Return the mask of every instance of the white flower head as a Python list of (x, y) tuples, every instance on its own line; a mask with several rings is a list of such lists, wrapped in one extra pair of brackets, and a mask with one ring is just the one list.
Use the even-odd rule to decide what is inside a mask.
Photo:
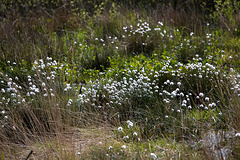
[(136, 131), (135, 133), (134, 131), (133, 136), (137, 136), (138, 135)]
[(240, 133), (236, 133), (235, 136), (236, 137), (240, 137)]
[(202, 97), (205, 95), (203, 93), (199, 93), (199, 96)]
[(205, 97), (205, 101), (208, 102), (209, 101), (209, 97)]
[(118, 127), (118, 131), (123, 131), (123, 128), (122, 127)]
[(126, 149), (126, 145), (122, 145), (121, 147), (122, 149)]
[(129, 128), (133, 127), (133, 122), (132, 122), (129, 120), (127, 121), (128, 127)]
[(150, 156), (155, 159), (157, 159), (157, 157), (154, 153), (150, 153)]
[(180, 87), (181, 86), (181, 82), (179, 82), (176, 84)]

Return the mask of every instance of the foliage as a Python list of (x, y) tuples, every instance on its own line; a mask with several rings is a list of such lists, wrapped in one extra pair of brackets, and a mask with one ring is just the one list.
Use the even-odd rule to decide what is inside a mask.
[[(151, 0), (145, 1), (74, 1), (26, 1), (13, 0), (1, 2), (1, 7), (0, 58), (0, 142), (8, 145), (8, 142), (26, 145), (36, 140), (36, 137), (57, 137), (62, 134), (71, 134), (76, 132), (73, 128), (88, 128), (92, 126), (110, 125), (115, 143), (107, 143), (95, 145), (77, 158), (94, 159), (134, 158), (145, 159), (170, 158), (174, 157), (185, 158), (219, 158), (219, 150), (224, 151), (227, 157), (238, 157), (239, 144), (238, 140), (239, 120), (239, 102), (240, 90), (239, 30), (238, 26), (239, 2), (227, 0), (201, 1), (155, 1)], [(60, 149), (62, 158), (68, 156), (59, 146), (55, 146), (58, 150), (51, 148), (57, 158)], [(217, 142), (206, 143), (209, 137), (215, 138)], [(230, 142), (231, 138), (236, 139), (235, 143)], [(72, 156), (76, 159), (75, 150)], [(224, 136), (218, 136), (222, 131)], [(192, 17), (197, 18), (192, 21)]]

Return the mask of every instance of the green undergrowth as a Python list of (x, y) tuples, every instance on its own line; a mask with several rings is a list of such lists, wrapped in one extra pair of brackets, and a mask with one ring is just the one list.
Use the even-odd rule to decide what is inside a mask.
[[(109, 144), (101, 144), (103, 145), (93, 147), (87, 154), (87, 156), (91, 158), (92, 159), (119, 159), (123, 158), (130, 159), (168, 159), (173, 157), (176, 158), (187, 158), (196, 159), (201, 158), (201, 152), (194, 154), (190, 154), (192, 153), (192, 149), (190, 148), (186, 148), (184, 144), (184, 143), (180, 144), (182, 143), (177, 144), (171, 141), (171, 142), (167, 139), (160, 139), (162, 140), (154, 141), (149, 141), (149, 142), (126, 144), (121, 142), (117, 142), (109, 146)], [(84, 154), (80, 157), (84, 159), (86, 155), (86, 153)], [(182, 148), (185, 148), (185, 150), (182, 150)]]
[[(187, 2), (183, 8), (179, 9), (181, 5), (174, 1), (168, 3), (151, 1), (138, 3), (138, 7), (133, 8), (134, 1), (122, 3), (113, 1), (87, 2), (82, 4), (82, 9), (74, 0), (71, 8), (68, 3), (62, 2), (63, 8), (54, 3), (36, 5), (36, 12), (31, 11), (31, 6), (27, 15), (19, 10), (27, 10), (31, 4), (18, 8), (19, 14), (12, 12), (12, 16), (8, 11), (10, 3), (4, 2), (1, 8), (7, 13), (1, 12), (0, 57), (0, 142), (5, 144), (9, 142), (29, 145), (29, 143), (39, 141), (36, 137), (50, 137), (65, 133), (73, 134), (73, 128), (86, 128), (93, 126), (109, 125), (112, 131), (111, 141), (92, 144), (89, 150), (85, 150), (81, 155), (75, 153), (78, 149), (74, 150), (71, 154), (72, 158), (99, 159), (190, 159), (219, 158), (218, 149), (222, 149), (226, 157), (238, 159), (239, 144), (240, 100), (240, 55), (239, 40), (240, 32), (238, 15), (239, 11), (239, 1), (214, 1), (212, 6), (207, 4), (203, 1), (199, 2), (203, 8), (196, 7), (197, 2)], [(64, 160), (66, 155), (61, 146), (54, 146), (53, 156), (58, 157), (61, 150)], [(216, 134), (228, 135), (213, 142), (207, 138)], [(208, 146), (205, 141), (211, 141), (212, 146)], [(191, 6), (195, 6), (193, 11), (187, 10)], [(38, 5), (44, 5), (42, 9), (38, 10)], [(231, 143), (229, 138), (237, 140)], [(67, 12), (64, 7), (72, 9)], [(147, 7), (154, 7), (153, 11)], [(0, 150), (6, 149), (0, 146)]]

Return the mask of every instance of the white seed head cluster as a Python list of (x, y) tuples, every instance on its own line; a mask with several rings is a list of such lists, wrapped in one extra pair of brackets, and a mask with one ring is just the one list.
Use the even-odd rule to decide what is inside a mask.
[[(102, 80), (96, 80), (88, 84), (87, 88), (83, 88), (83, 92), (78, 95), (77, 101), (79, 105), (93, 104), (91, 106), (98, 106), (98, 104), (115, 106), (119, 106), (137, 98), (142, 99), (140, 98), (154, 99), (157, 103), (157, 99), (160, 99), (165, 105), (169, 105), (172, 109), (178, 113), (183, 109), (183, 110), (195, 108), (200, 109), (216, 108), (218, 99), (214, 98), (210, 98), (212, 89), (211, 84), (214, 84), (217, 80), (220, 72), (219, 68), (208, 63), (203, 64), (202, 62), (196, 61), (185, 64), (179, 62), (173, 66), (169, 65), (173, 62), (169, 59), (161, 62), (155, 60), (154, 64), (158, 64), (161, 68), (157, 68), (149, 69), (143, 66), (141, 70), (132, 66), (124, 69), (119, 72), (113, 69), (109, 70), (105, 74), (102, 74)], [(223, 79), (222, 83), (235, 79), (232, 83), (235, 93), (239, 94), (240, 89), (238, 89), (239, 83), (239, 76), (232, 74), (222, 73), (228, 75)], [(197, 86), (205, 87), (205, 88), (209, 86), (209, 90), (200, 90)], [(115, 77), (106, 78), (108, 74), (115, 75)], [(165, 77), (169, 77), (171, 79), (165, 79)], [(228, 77), (233, 77), (230, 79), (226, 78)], [(125, 66), (128, 66), (127, 61)], [(102, 99), (104, 103), (101, 102)]]

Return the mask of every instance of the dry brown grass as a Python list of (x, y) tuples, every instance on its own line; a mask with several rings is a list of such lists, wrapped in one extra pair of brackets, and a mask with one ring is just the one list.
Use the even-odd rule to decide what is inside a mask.
[(7, 143), (3, 143), (1, 147), (1, 152), (5, 159), (26, 159), (30, 153), (29, 159), (76, 159), (80, 158), (82, 153), (88, 152), (91, 146), (95, 146), (99, 145), (99, 142), (109, 142), (114, 141), (112, 132), (111, 128), (106, 126), (97, 128), (94, 127), (73, 129), (72, 132), (62, 133), (58, 133), (54, 136), (43, 137), (39, 136), (37, 139), (26, 142), (25, 140), (25, 144)]

